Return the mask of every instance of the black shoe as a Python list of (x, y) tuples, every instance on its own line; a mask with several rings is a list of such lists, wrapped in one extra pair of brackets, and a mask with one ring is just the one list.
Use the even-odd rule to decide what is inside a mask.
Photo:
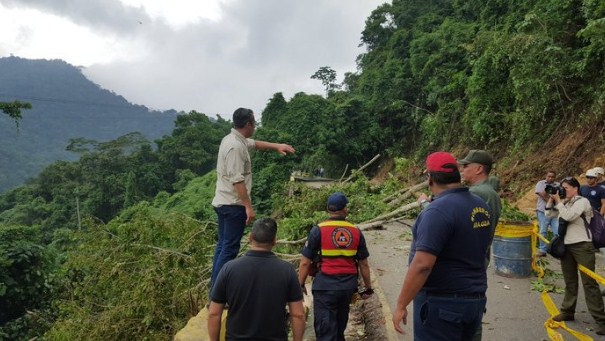
[(553, 317), (552, 318), (553, 321), (561, 322), (562, 321), (574, 321), (575, 319), (574, 315), (573, 314), (561, 313)]

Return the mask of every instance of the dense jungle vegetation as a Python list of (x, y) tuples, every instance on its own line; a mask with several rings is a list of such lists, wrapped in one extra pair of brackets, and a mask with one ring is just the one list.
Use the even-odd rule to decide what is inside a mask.
[[(346, 74), (342, 84), (336, 84), (334, 70), (324, 66), (313, 76), (326, 86), (326, 96), (299, 93), (288, 100), (278, 91), (266, 106), (255, 139), (292, 143), (298, 153), (285, 157), (268, 152), (253, 155), (254, 180), (253, 200), (260, 216), (272, 215), (280, 219), (279, 238), (294, 240), (304, 237), (311, 224), (322, 218), (328, 190), (314, 190), (287, 183), (291, 170), (312, 170), (322, 164), (328, 177), (339, 178), (345, 169), (357, 168), (377, 154), (394, 165), (377, 186), (363, 176), (338, 188), (351, 196), (352, 221), (362, 222), (387, 210), (381, 199), (420, 175), (418, 164), (426, 153), (439, 149), (460, 151), (469, 148), (487, 148), (506, 166), (546, 147), (553, 148), (563, 136), (582, 131), (577, 146), (589, 140), (592, 146), (604, 146), (602, 134), (605, 111), (605, 2), (597, 0), (532, 0), (523, 2), (466, 0), (394, 1), (376, 8), (367, 19), (360, 41), (368, 50), (357, 58), (358, 72)], [(46, 340), (167, 340), (186, 323), (187, 318), (206, 303), (208, 273), (214, 245), (215, 218), (210, 203), (214, 190), (216, 154), (220, 140), (229, 131), (230, 122), (220, 117), (215, 123), (202, 113), (192, 112), (177, 117), (173, 133), (150, 143), (135, 132), (105, 143), (73, 138), (68, 148), (80, 154), (79, 161), (54, 163), (27, 184), (0, 195), (0, 340), (28, 340), (36, 336)], [(297, 247), (285, 245), (276, 250), (282, 254), (297, 253)], [(575, 171), (578, 165), (568, 164), (566, 170)]]

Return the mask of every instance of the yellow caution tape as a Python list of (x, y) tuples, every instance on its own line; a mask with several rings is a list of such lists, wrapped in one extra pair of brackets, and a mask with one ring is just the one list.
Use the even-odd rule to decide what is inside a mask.
[[(535, 220), (532, 225), (519, 225), (499, 223), (496, 228), (495, 236), (507, 238), (516, 238), (531, 237), (532, 263), (531, 261), (532, 268), (537, 274), (540, 279), (544, 277), (544, 270), (536, 261), (536, 253), (538, 238), (550, 245), (550, 241), (540, 234), (538, 230), (538, 224)], [(544, 304), (551, 317), (543, 324), (550, 340), (555, 341), (562, 341), (565, 339), (556, 329), (563, 329), (580, 341), (592, 341), (593, 338), (570, 328), (563, 321), (559, 322), (553, 320), (552, 317), (558, 315), (559, 311), (554, 302), (546, 290), (541, 295)], [(578, 265), (578, 269), (601, 284), (605, 285), (605, 279), (582, 265)]]
[(508, 238), (515, 238), (528, 237), (532, 235), (533, 225), (529, 225), (499, 223), (496, 227), (495, 236), (503, 237)]
[(534, 220), (533, 225), (531, 232), (532, 237), (531, 240), (531, 252), (532, 256), (531, 265), (532, 269), (537, 275), (540, 280), (544, 277), (545, 273), (544, 269), (537, 263), (537, 257), (536, 253), (537, 245), (537, 238), (534, 238), (534, 236), (540, 238), (547, 243), (549, 243), (549, 241), (539, 234), (538, 229), (538, 223)]
[(578, 264), (578, 269), (601, 284), (604, 284), (605, 286), (605, 278), (602, 277), (596, 274), (596, 273), (582, 265)]
[(560, 341), (564, 340), (561, 334), (554, 330), (560, 328), (565, 330), (572, 335), (577, 339), (581, 341), (591, 341), (594, 339), (589, 336), (574, 330), (566, 326), (565, 321), (558, 322), (551, 319), (553, 317), (559, 314), (559, 311), (551, 297), (550, 297), (545, 290), (541, 295), (544, 304), (548, 312), (551, 316), (544, 324), (544, 326), (549, 337), (553, 341)]
[(550, 244), (550, 241), (543, 236), (539, 233), (536, 231), (534, 235), (536, 236), (544, 242), (548, 244)]
[[(592, 341), (594, 338), (569, 328), (563, 321), (559, 322), (552, 320), (553, 317), (559, 314), (559, 311), (551, 297), (546, 290), (541, 295), (544, 304), (551, 317), (543, 324), (550, 340), (555, 341), (564, 341), (563, 337), (556, 329), (563, 329), (580, 341)], [(537, 240), (540, 239), (550, 245), (550, 241), (542, 236), (538, 231), (538, 226), (537, 222), (534, 222), (534, 226), (531, 231), (532, 265), (532, 269), (537, 273), (539, 278), (544, 278), (544, 269), (537, 264), (535, 252), (537, 244)], [(601, 284), (605, 285), (605, 279), (586, 267), (578, 264), (578, 269)], [(506, 236), (521, 237), (523, 233), (519, 232), (521, 231), (517, 226), (517, 230), (511, 229), (509, 225), (502, 228), (502, 236)]]
[(536, 262), (536, 258), (535, 254), (532, 256), (532, 260), (531, 265), (533, 271), (536, 272), (538, 278), (541, 279), (545, 276), (545, 272), (543, 268)]

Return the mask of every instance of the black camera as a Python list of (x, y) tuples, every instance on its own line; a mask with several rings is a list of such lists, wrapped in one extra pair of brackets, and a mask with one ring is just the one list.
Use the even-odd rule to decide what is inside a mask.
[(560, 198), (564, 198), (566, 197), (566, 193), (565, 188), (562, 187), (559, 182), (555, 182), (551, 184), (546, 184), (545, 191), (547, 194), (551, 195), (558, 194)]

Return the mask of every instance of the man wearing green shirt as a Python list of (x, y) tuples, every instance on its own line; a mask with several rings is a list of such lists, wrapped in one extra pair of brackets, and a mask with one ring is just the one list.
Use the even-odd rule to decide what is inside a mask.
[(501, 201), (497, 193), (489, 181), (489, 174), (492, 168), (493, 162), (491, 155), (484, 150), (470, 150), (466, 157), (458, 161), (459, 168), (463, 182), (467, 184), (471, 193), (475, 194), (483, 199), (489, 206), (492, 210), (492, 221), (493, 227), (497, 225), (501, 212)]
[[(494, 232), (501, 213), (501, 202), (499, 197), (493, 186), (489, 180), (489, 174), (492, 168), (493, 162), (491, 155), (484, 150), (470, 150), (466, 157), (458, 161), (459, 169), (463, 182), (469, 186), (469, 191), (483, 199), (492, 210), (491, 221)], [(482, 339), (482, 329), (480, 325), (472, 340), (479, 341)], [(489, 247), (486, 254), (486, 268), (489, 263), (491, 255)]]

